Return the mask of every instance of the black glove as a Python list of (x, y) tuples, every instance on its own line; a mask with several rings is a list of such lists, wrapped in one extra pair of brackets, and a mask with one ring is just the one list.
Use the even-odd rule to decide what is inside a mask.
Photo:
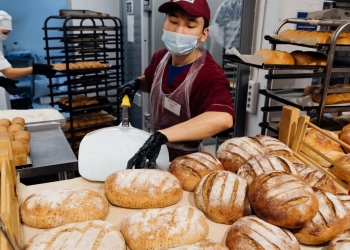
[(53, 77), (56, 73), (57, 71), (53, 69), (53, 67), (52, 65), (44, 64), (38, 64), (34, 63), (33, 66), (33, 74), (45, 75), (47, 77)]
[(19, 82), (18, 80), (14, 80), (3, 77), (0, 77), (0, 87), (3, 87), (9, 94), (14, 95), (18, 93), (18, 89), (16, 85), (15, 84)]
[[(162, 145), (168, 142), (168, 140), (166, 136), (158, 131), (157, 131), (152, 135), (148, 138), (148, 139), (135, 155), (129, 160), (127, 165), (127, 169), (132, 169), (134, 165), (136, 169), (143, 168), (150, 168), (154, 169), (156, 165), (156, 160), (159, 154)], [(148, 162), (145, 161), (148, 160)]]
[(123, 97), (126, 95), (128, 95), (131, 104), (132, 102), (135, 94), (140, 87), (141, 82), (138, 78), (134, 78), (134, 79), (118, 87), (117, 92), (118, 104), (120, 105), (122, 102)]

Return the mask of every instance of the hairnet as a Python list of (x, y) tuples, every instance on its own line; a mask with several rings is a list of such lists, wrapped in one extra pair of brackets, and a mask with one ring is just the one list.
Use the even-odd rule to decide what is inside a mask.
[(7, 30), (12, 30), (12, 24), (11, 20), (12, 20), (11, 16), (9, 14), (2, 10), (0, 10), (0, 29)]

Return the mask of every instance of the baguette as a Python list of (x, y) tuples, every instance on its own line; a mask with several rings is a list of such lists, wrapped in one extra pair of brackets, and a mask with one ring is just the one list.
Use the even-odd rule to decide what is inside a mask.
[(260, 55), (263, 57), (265, 65), (266, 64), (273, 64), (294, 65), (294, 59), (288, 52), (276, 50), (264, 49), (262, 49), (257, 51), (253, 54), (256, 56)]

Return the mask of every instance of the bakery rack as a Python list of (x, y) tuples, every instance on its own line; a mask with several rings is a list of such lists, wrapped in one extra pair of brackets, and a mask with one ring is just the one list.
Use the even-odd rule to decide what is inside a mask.
[[(49, 79), (49, 85), (51, 102), (51, 106), (58, 105), (60, 112), (68, 113), (67, 126), (68, 130), (66, 132), (67, 138), (72, 147), (73, 151), (77, 153), (80, 141), (85, 134), (99, 128), (115, 125), (120, 122), (120, 108), (117, 102), (117, 87), (121, 85), (124, 81), (123, 32), (122, 22), (119, 18), (106, 15), (90, 15), (88, 11), (84, 11), (84, 15), (77, 12), (65, 12), (59, 16), (49, 16), (45, 21), (43, 29), (45, 34), (44, 38), (45, 42), (46, 58), (48, 63), (60, 63), (65, 64), (65, 70), (62, 70), (55, 76)], [(73, 69), (72, 64), (82, 62), (99, 62), (103, 64), (103, 67)], [(93, 102), (76, 105), (76, 100), (77, 96), (87, 97)], [(66, 103), (57, 102), (57, 96), (64, 96), (69, 99)], [(63, 83), (59, 79), (66, 79)]]
[[(350, 110), (350, 105), (325, 105), (327, 93), (340, 92), (339, 90), (329, 90), (330, 80), (334, 77), (345, 77), (344, 85), (349, 83), (350, 71), (350, 62), (347, 60), (340, 60), (346, 57), (336, 58), (336, 54), (339, 52), (345, 53), (350, 51), (350, 45), (337, 45), (336, 42), (340, 34), (350, 27), (350, 20), (335, 20), (325, 19), (321, 20), (293, 18), (283, 20), (278, 25), (272, 34), (277, 35), (283, 26), (287, 24), (300, 24), (336, 27), (331, 39), (330, 44), (321, 44), (309, 45), (297, 43), (293, 43), (279, 40), (271, 36), (265, 36), (265, 39), (269, 41), (271, 45), (271, 50), (276, 50), (277, 45), (289, 44), (290, 45), (302, 46), (306, 48), (311, 48), (327, 54), (327, 61), (326, 66), (311, 66), (289, 65), (270, 65), (264, 64), (260, 66), (253, 64), (248, 65), (268, 71), (265, 77), (267, 81), (266, 89), (262, 89), (258, 92), (265, 97), (264, 106), (260, 109), (263, 113), (262, 121), (259, 125), (261, 128), (261, 134), (266, 134), (267, 129), (278, 135), (279, 131), (276, 127), (276, 123), (268, 122), (268, 116), (270, 112), (281, 112), (284, 105), (289, 105), (297, 108), (302, 111), (306, 111), (309, 116), (316, 117), (315, 124), (323, 128), (327, 126), (332, 126), (331, 130), (339, 129), (341, 124), (336, 123), (324, 124), (324, 113), (344, 112)], [(296, 102), (294, 98), (299, 98), (303, 96), (303, 89), (275, 89), (272, 87), (274, 79), (299, 79), (306, 78), (322, 79), (323, 88), (320, 104), (316, 105), (312, 102)], [(247, 64), (238, 57), (226, 54), (226, 58), (239, 63)], [(283, 105), (271, 105), (271, 100), (277, 101)], [(286, 73), (282, 71), (287, 71), (299, 70), (298, 73)], [(341, 90), (341, 94), (348, 91)]]

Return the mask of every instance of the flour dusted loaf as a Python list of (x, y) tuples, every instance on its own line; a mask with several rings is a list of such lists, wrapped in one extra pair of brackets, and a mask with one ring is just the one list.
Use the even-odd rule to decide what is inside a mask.
[(180, 183), (177, 178), (168, 172), (163, 170), (149, 169), (133, 169), (131, 170), (126, 170), (114, 172), (107, 177), (105, 183), (105, 195), (112, 204), (117, 206), (129, 208), (152, 208), (169, 206), (177, 203), (181, 200), (183, 191)]
[(291, 149), (286, 145), (282, 142), (272, 137), (264, 135), (256, 135), (254, 138), (258, 140), (263, 146), (265, 150), (265, 154), (270, 154), (275, 155), (282, 156), (290, 161), (294, 161), (293, 153)]
[(328, 246), (328, 250), (345, 250), (350, 249), (350, 231), (348, 228), (348, 230), (340, 234), (331, 240)]
[(256, 138), (252, 137), (238, 137), (227, 140), (220, 145), (217, 151), (216, 156), (220, 161), (223, 165), (224, 169), (232, 172), (236, 172), (240, 166), (244, 164), (250, 157), (257, 155), (265, 154), (265, 150), (262, 144)]
[[(340, 135), (339, 133), (339, 139), (349, 145), (350, 145), (350, 124), (346, 125), (342, 128)], [(349, 149), (345, 147), (343, 147), (343, 149), (346, 153), (350, 153), (350, 149)]]
[(20, 211), (21, 219), (27, 226), (46, 229), (60, 226), (69, 223), (86, 221), (91, 220), (104, 220), (108, 213), (108, 202), (104, 195), (103, 195), (98, 192), (86, 189), (46, 189), (30, 196), (22, 203)]
[(142, 210), (131, 214), (121, 222), (120, 230), (125, 240), (128, 247), (132, 250), (143, 250), (150, 249), (154, 250), (167, 249), (171, 247), (176, 247), (195, 243), (206, 238), (209, 228), (203, 213), (194, 207), (186, 206), (177, 206), (158, 209), (154, 209)]
[(239, 176), (246, 180), (249, 185), (255, 177), (262, 173), (275, 170), (280, 171), (285, 171), (292, 174), (299, 176), (299, 172), (293, 163), (281, 156), (273, 155), (261, 155), (252, 157), (238, 169), (237, 174)]
[(349, 195), (346, 193), (337, 193), (335, 194), (338, 199), (342, 201), (342, 202), (349, 210), (350, 212), (350, 195)]
[(247, 196), (247, 182), (242, 178), (231, 172), (223, 170), (214, 171), (204, 176), (196, 188), (194, 194), (195, 205), (211, 220), (220, 223), (227, 224), (231, 224), (238, 219), (244, 216), (252, 214), (251, 208)]
[(266, 64), (274, 64), (293, 65), (294, 63), (294, 59), (288, 52), (277, 50), (266, 49), (262, 49), (255, 52), (254, 55), (260, 55), (263, 57), (265, 65)]
[(250, 203), (257, 216), (272, 224), (287, 228), (300, 228), (304, 226), (316, 215), (319, 204), (316, 196), (311, 187), (304, 182), (301, 178), (283, 171), (271, 171), (258, 175), (249, 186), (248, 195)]
[(342, 202), (334, 195), (330, 193), (321, 191), (317, 191), (316, 194), (319, 204), (319, 208), (317, 214), (313, 217), (311, 221), (301, 228), (292, 230), (293, 233), (300, 243), (308, 245), (314, 245), (326, 243), (334, 238), (339, 234), (342, 233), (350, 227), (350, 212)]
[(226, 245), (230, 250), (245, 249), (253, 249), (266, 250), (270, 249), (279, 250), (301, 250), (300, 245), (296, 239), (291, 232), (285, 229), (280, 228), (265, 221), (253, 215), (239, 218), (231, 227), (230, 227), (226, 237)]
[(213, 241), (208, 239), (205, 239), (193, 244), (182, 246), (174, 248), (170, 248), (167, 250), (228, 250), (228, 248), (224, 245), (218, 242)]
[(224, 169), (220, 161), (215, 157), (209, 153), (205, 152), (199, 152), (180, 156), (172, 161), (169, 167), (169, 172), (173, 174), (173, 175), (177, 177), (181, 184), (183, 189), (187, 191), (193, 191), (203, 176), (213, 171), (218, 170), (222, 170)]
[(312, 187), (328, 192), (335, 194), (336, 192), (336, 188), (333, 180), (327, 175), (322, 172), (316, 168), (311, 166), (306, 166), (305, 164), (299, 163), (294, 163), (294, 164), (299, 171), (301, 177)]
[(348, 184), (350, 184), (350, 175), (348, 174), (339, 167), (336, 165), (340, 165), (343, 168), (349, 171), (350, 171), (350, 154), (347, 154), (342, 156), (335, 161), (336, 164), (333, 166), (332, 171), (333, 175), (334, 175), (341, 180)]
[(53, 250), (58, 249), (67, 249), (72, 250), (76, 249), (93, 250), (104, 250), (109, 249), (122, 250), (126, 250), (125, 240), (117, 228), (111, 223), (99, 220), (92, 220), (90, 221), (66, 224), (62, 226), (46, 230), (36, 235), (25, 245), (24, 250), (34, 250), (49, 249)]

